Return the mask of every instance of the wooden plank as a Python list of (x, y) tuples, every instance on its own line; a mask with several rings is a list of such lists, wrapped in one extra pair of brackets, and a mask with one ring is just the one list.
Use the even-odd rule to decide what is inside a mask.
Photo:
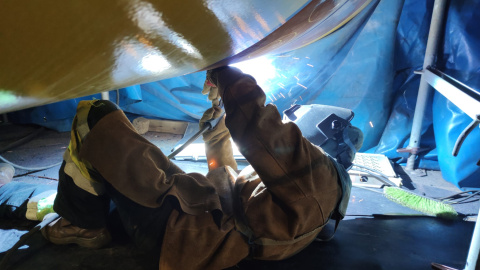
[(148, 131), (153, 132), (157, 132), (174, 134), (179, 135), (184, 135), (189, 122), (176, 121), (164, 120), (148, 119), (141, 117), (134, 119), (133, 124), (139, 134), (144, 134)]
[(162, 120), (158, 120), (150, 119), (149, 130), (148, 128), (149, 131), (167, 133), (182, 135), (184, 134), (189, 123), (185, 122), (178, 121)]
[(132, 121), (132, 123), (137, 132), (142, 135), (148, 132), (149, 130), (150, 120), (143, 117), (138, 117)]

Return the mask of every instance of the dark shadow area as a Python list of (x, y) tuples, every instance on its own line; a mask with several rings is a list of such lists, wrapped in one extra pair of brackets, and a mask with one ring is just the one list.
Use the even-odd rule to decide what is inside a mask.
[[(474, 225), (474, 222), (456, 221), (448, 221), (427, 217), (389, 216), (375, 215), (373, 216), (350, 216), (351, 219), (342, 221), (335, 236), (330, 242), (314, 242), (304, 250), (291, 258), (281, 261), (243, 261), (228, 270), (241, 269), (359, 269), (371, 270), (380, 269), (429, 269), (432, 261), (463, 270)], [(119, 225), (118, 218), (113, 214), (110, 220), (110, 229), (114, 237), (112, 242), (108, 247), (96, 250), (92, 250), (71, 245), (59, 246), (47, 243), (38, 233), (28, 241), (26, 246), (15, 254), (12, 259), (15, 264), (8, 268), (21, 270), (44, 269), (158, 269), (159, 250), (142, 251), (133, 246)], [(0, 257), (4, 256), (3, 252)]]
[(410, 190), (414, 190), (415, 188), (413, 184), (413, 182), (409, 175), (405, 172), (405, 168), (399, 165), (400, 164), (393, 163), (394, 167), (394, 170), (402, 180), (403, 187), (404, 187)]
[(437, 262), (463, 270), (474, 225), (472, 222), (454, 221), (446, 221), (434, 218), (422, 217), (388, 216), (376, 215), (372, 218), (358, 218), (341, 222), (338, 232), (330, 242), (314, 242), (302, 252), (288, 259), (281, 261), (243, 261), (236, 267), (228, 270), (239, 269), (353, 269), (430, 269), (430, 262)]

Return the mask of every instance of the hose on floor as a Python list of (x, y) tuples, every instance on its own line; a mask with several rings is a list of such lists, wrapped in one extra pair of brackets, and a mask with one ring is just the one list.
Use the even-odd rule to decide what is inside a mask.
[[(0, 153), (2, 153), (10, 149), (14, 148), (23, 144), (31, 140), (45, 130), (42, 126), (41, 128), (37, 129), (26, 136), (0, 149)], [(42, 167), (25, 167), (11, 162), (0, 155), (0, 160), (6, 163), (11, 165), (15, 168), (23, 170), (34, 171), (40, 171), (44, 170), (61, 165), (63, 163), (61, 162), (50, 165)]]

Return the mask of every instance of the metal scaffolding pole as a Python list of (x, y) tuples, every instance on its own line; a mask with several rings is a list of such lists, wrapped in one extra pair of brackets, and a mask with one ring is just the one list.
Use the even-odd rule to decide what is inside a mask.
[(103, 91), (105, 92), (101, 92), (101, 99), (104, 100), (109, 100), (109, 92), (107, 91)]
[[(407, 149), (410, 153), (410, 155), (407, 161), (406, 169), (413, 172), (416, 158), (419, 149), (422, 126), (422, 124), (427, 103), (432, 92), (429, 85), (424, 79), (422, 74), (419, 88), (415, 110), (412, 127), (409, 145)], [(423, 67), (424, 71), (429, 66), (433, 66), (437, 52), (439, 38), (441, 34), (441, 29), (447, 1), (445, 0), (435, 0), (429, 33)]]

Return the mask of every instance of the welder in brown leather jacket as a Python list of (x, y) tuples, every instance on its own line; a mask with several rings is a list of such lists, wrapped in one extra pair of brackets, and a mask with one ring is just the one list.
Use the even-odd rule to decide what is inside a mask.
[[(207, 81), (204, 92), (209, 94), (214, 106), (205, 113), (202, 122), (219, 115), (218, 98), (222, 100), (227, 115), (213, 130), (207, 131), (204, 136), (210, 172), (206, 176), (196, 173), (185, 173), (171, 162), (160, 150), (137, 133), (123, 113), (114, 104), (104, 101), (88, 101), (80, 103), (73, 123), (71, 143), (64, 157), (54, 209), (62, 217), (42, 230), (43, 235), (52, 242), (58, 244), (74, 243), (96, 249), (109, 243), (110, 235), (106, 227), (109, 200), (115, 203), (125, 228), (137, 245), (146, 248), (161, 246), (159, 269), (221, 269), (229, 267), (248, 257), (264, 260), (280, 260), (295, 254), (312, 242), (323, 227), (333, 215), (339, 218), (344, 215), (350, 191), (350, 180), (344, 168), (317, 146), (308, 141), (294, 123), (283, 123), (279, 113), (274, 105), (265, 105), (265, 94), (253, 78), (234, 68), (224, 67), (207, 72)], [(231, 153), (230, 135), (250, 165), (237, 175), (235, 170), (237, 165)], [(353, 143), (357, 148), (361, 145), (361, 132), (350, 132)]]

